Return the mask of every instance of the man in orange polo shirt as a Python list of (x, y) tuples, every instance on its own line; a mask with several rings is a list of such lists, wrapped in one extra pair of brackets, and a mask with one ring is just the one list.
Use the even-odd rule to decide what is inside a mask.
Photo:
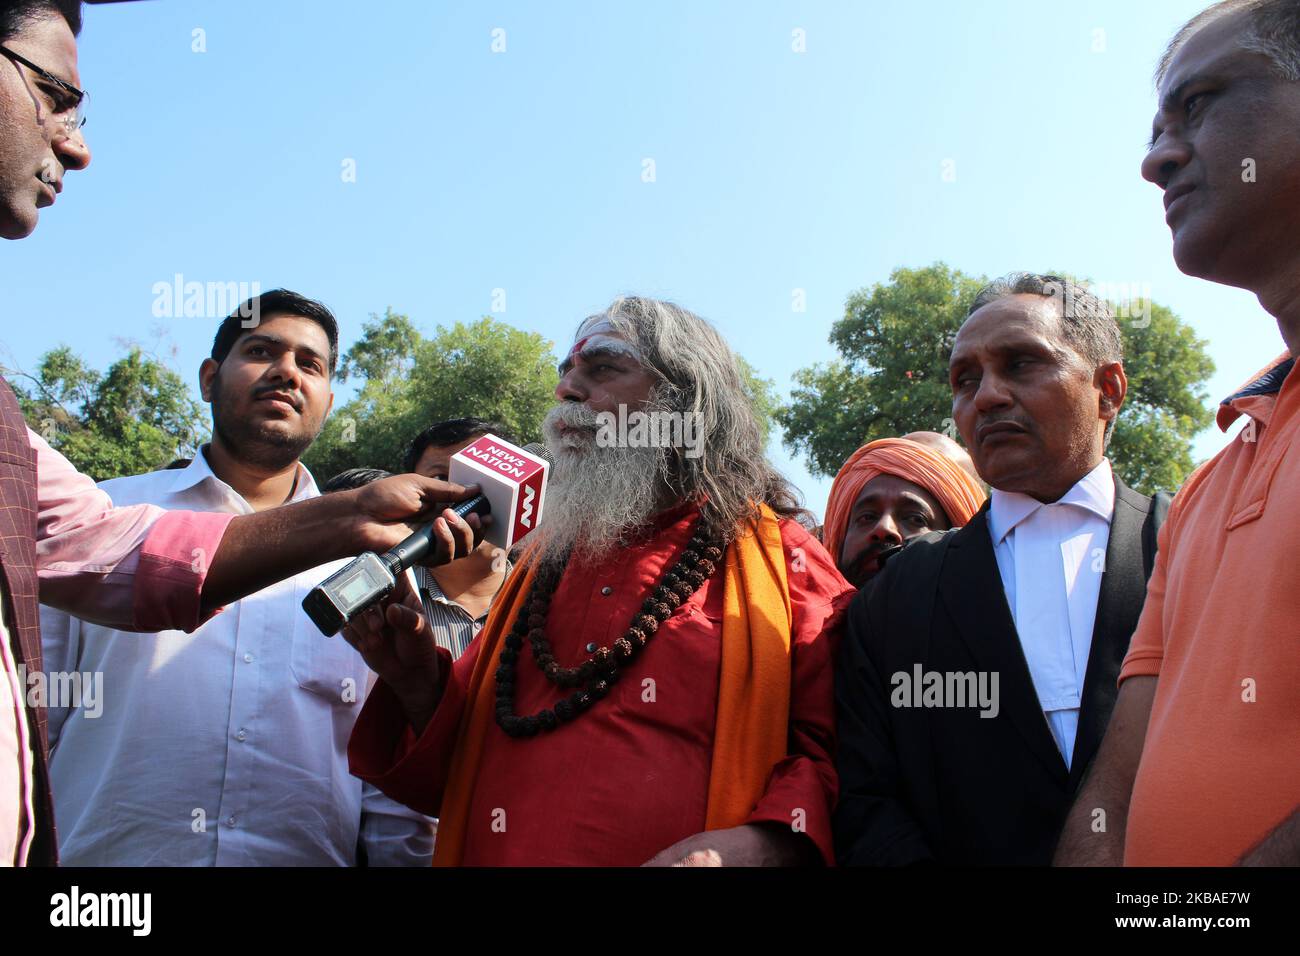
[(1300, 113), (1300, 0), (1229, 0), (1205, 10), (1174, 37), (1157, 71), (1160, 103), (1142, 176), (1163, 189), (1177, 266), (1185, 273), (1253, 291), (1276, 320), (1288, 350), (1221, 405), (1217, 420), (1222, 430), (1244, 415), (1246, 425), (1228, 447), (1194, 473), (1177, 495), (1163, 529), (1144, 610), (1123, 666), (1115, 712), (1091, 773), (1070, 814), (1055, 857), (1058, 864), (1190, 865), (1300, 864), (1300, 588), (1295, 569), (1300, 566), (1300, 440), (1300, 375), (1294, 371), (1300, 348)]

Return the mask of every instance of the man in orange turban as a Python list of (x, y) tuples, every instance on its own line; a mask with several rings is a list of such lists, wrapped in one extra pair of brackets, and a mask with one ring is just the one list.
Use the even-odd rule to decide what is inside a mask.
[(834, 480), (825, 513), (823, 543), (844, 576), (859, 588), (880, 570), (880, 553), (921, 534), (964, 526), (985, 502), (985, 492), (972, 475), (952, 458), (912, 438), (890, 438), (874, 441), (858, 449), (843, 465)]

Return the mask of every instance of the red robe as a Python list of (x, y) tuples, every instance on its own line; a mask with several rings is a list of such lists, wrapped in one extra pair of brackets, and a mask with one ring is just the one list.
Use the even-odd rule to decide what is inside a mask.
[[(636, 866), (678, 841), (704, 830), (720, 671), (723, 576), (719, 571), (664, 623), (605, 698), (556, 731), (517, 740), (491, 725), (471, 802), (464, 865)], [(854, 592), (819, 543), (793, 521), (780, 522), (793, 610), (789, 755), (774, 767), (764, 794), (746, 822), (796, 826), (814, 842), (828, 864), (834, 862), (830, 822), (838, 785), (834, 764), (833, 661), (845, 609)], [(482, 642), (477, 639), (453, 666), (443, 650), (444, 693), (435, 715), (418, 740), (385, 682), (377, 682), (355, 726), (348, 750), (352, 772), (413, 809), (437, 816), (466, 699), (467, 683)], [(550, 604), (545, 631), (562, 666), (575, 666), (590, 655), (589, 646), (607, 645), (623, 635), (644, 598), (681, 553), (696, 523), (698, 509), (687, 504), (659, 515), (653, 539), (619, 551), (598, 567), (569, 565)], [(571, 692), (549, 683), (534, 662), (526, 641), (517, 665), (516, 713), (533, 714)]]

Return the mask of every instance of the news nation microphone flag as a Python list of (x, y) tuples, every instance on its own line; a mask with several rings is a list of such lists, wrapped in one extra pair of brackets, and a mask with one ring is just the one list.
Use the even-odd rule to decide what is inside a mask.
[[(451, 508), (463, 517), (471, 513), (490, 513), (494, 519), (483, 540), (507, 551), (535, 527), (540, 519), (549, 467), (544, 446), (535, 444), (522, 449), (488, 434), (453, 456), (448, 476), (458, 483), (479, 485), (482, 493)], [(396, 586), (396, 576), (419, 563), (435, 547), (433, 523), (427, 524), (382, 555), (366, 551), (320, 583), (303, 601), (302, 607), (324, 635), (332, 636), (358, 614), (382, 600)]]
[(452, 455), (448, 475), (449, 481), (463, 485), (477, 484), (488, 501), (493, 521), (484, 533), (484, 539), (494, 545), (508, 551), (533, 529), (541, 520), (547, 480), (549, 476), (549, 462), (538, 453), (543, 451), (539, 444), (521, 448), (488, 433)]

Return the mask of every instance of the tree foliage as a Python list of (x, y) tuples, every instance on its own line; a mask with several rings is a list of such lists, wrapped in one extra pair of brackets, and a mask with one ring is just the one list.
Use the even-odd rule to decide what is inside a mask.
[[(321, 482), (348, 468), (366, 466), (397, 470), (413, 437), (438, 420), (471, 416), (498, 421), (521, 443), (540, 440), (543, 417), (555, 401), (558, 363), (549, 340), (487, 317), (438, 329), (426, 338), (407, 316), (389, 310), (365, 323), (361, 336), (341, 358), (336, 381), (358, 383), (357, 395), (330, 415), (320, 435), (303, 459)], [(28, 423), (83, 472), (98, 480), (156, 470), (177, 457), (192, 457), (207, 438), (208, 415), (182, 378), (154, 356), (136, 347), (101, 374), (65, 345), (46, 353), (34, 375), (7, 372)], [(779, 401), (773, 382), (760, 376), (741, 358), (741, 371), (766, 442)]]
[[(927, 268), (894, 270), (888, 282), (849, 295), (844, 317), (834, 325), (830, 338), (841, 359), (797, 371), (790, 402), (777, 413), (787, 447), (805, 455), (812, 473), (832, 476), (855, 449), (869, 441), (919, 430), (939, 431), (961, 441), (951, 417), (952, 398), (947, 375), (948, 354), (970, 301), (986, 281), (937, 263)], [(1131, 486), (1146, 493), (1177, 488), (1192, 469), (1191, 439), (1213, 419), (1206, 407), (1204, 384), (1215, 369), (1202, 340), (1168, 308), (1152, 303), (1147, 314), (1120, 319), (1129, 389), (1108, 453), (1118, 473)]]
[(550, 343), (539, 334), (525, 332), (486, 316), (471, 324), (457, 323), (450, 328), (439, 326), (432, 337), (424, 337), (407, 316), (387, 310), (383, 317), (374, 316), (363, 327), (362, 338), (349, 349), (340, 364), (339, 380), (354, 379), (363, 382), (356, 397), (330, 416), (320, 437), (303, 459), (321, 480), (348, 468), (366, 466), (397, 470), (412, 439), (425, 428), (440, 420), (472, 416), (501, 422), (522, 444), (540, 439), (542, 418), (553, 403), (558, 371)]
[[(397, 470), (410, 441), (428, 425), (444, 419), (473, 416), (501, 422), (521, 444), (541, 439), (541, 423), (555, 400), (558, 362), (551, 343), (538, 334), (525, 332), (488, 317), (449, 328), (439, 327), (431, 338), (425, 338), (406, 316), (389, 311), (364, 324), (362, 338), (350, 348), (341, 361), (339, 379), (354, 378), (363, 382), (358, 395), (330, 417), (321, 436), (303, 459), (322, 480), (347, 468), (367, 466)], [(761, 377), (741, 358), (741, 371), (766, 441), (779, 400), (772, 381)]]
[(767, 446), (777, 413), (781, 406), (780, 398), (773, 380), (761, 376), (741, 355), (736, 355), (745, 392), (753, 406), (758, 421), (764, 449)]
[(191, 457), (207, 437), (207, 414), (192, 396), (185, 381), (161, 360), (136, 346), (101, 374), (65, 345), (45, 353), (34, 375), (6, 372), (29, 426), (70, 460), (80, 471), (98, 480), (160, 469), (176, 457)]

